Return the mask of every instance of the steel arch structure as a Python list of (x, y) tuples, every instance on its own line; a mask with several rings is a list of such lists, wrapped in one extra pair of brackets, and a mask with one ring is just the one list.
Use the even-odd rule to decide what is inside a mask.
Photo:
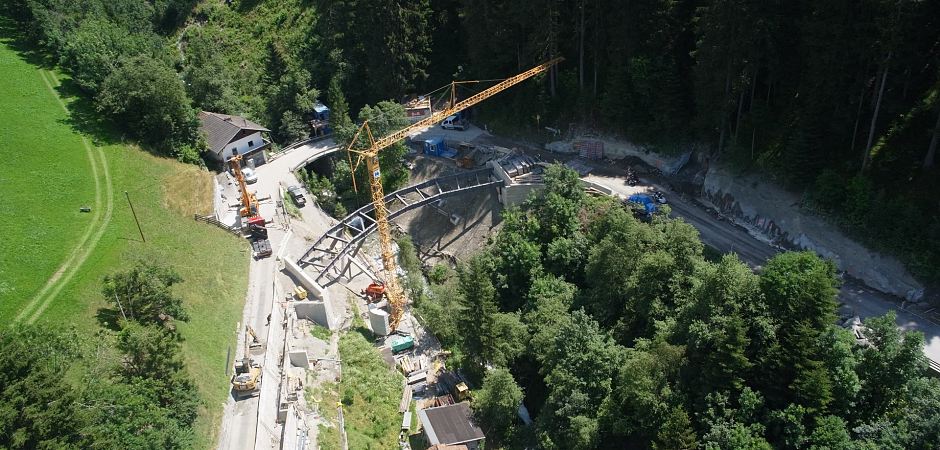
[[(377, 224), (373, 216), (375, 206), (371, 203), (355, 211), (333, 226), (310, 247), (297, 262), (303, 268), (314, 267), (317, 273), (315, 281), (322, 284), (322, 279), (334, 272), (337, 278), (342, 273), (348, 262), (344, 260), (354, 254), (364, 242), (365, 237), (376, 230)], [(447, 197), (492, 186), (502, 185), (503, 181), (494, 176), (491, 167), (468, 172), (464, 172), (437, 178), (403, 188), (385, 196), (384, 200), (388, 208), (388, 219), (393, 219), (407, 212)]]

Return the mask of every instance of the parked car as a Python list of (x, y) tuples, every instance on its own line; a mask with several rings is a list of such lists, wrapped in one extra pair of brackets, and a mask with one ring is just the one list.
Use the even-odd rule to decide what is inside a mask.
[(257, 175), (252, 168), (242, 168), (242, 172), (245, 182), (249, 184), (252, 184), (258, 181)]
[(662, 192), (656, 191), (653, 192), (653, 197), (656, 201), (657, 203), (662, 204), (668, 204), (667, 200)]
[(466, 121), (461, 116), (457, 115), (453, 115), (446, 118), (441, 124), (441, 128), (446, 129), (465, 130), (467, 125)]
[(303, 189), (299, 186), (289, 186), (287, 191), (294, 203), (299, 207), (304, 207), (306, 203), (305, 197), (303, 193)]

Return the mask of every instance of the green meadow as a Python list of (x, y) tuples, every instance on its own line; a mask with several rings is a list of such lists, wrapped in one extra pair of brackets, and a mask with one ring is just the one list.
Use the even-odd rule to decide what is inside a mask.
[[(211, 226), (193, 220), (193, 214), (212, 212), (212, 173), (152, 154), (123, 141), (122, 135), (98, 123), (90, 101), (78, 94), (68, 78), (50, 68), (4, 33), (0, 39), (0, 90), (6, 97), (0, 108), (0, 118), (6, 126), (3, 137), (0, 171), (1, 210), (5, 218), (5, 232), (0, 242), (0, 318), (4, 326), (31, 323), (75, 327), (92, 334), (112, 320), (99, 311), (107, 305), (99, 290), (102, 277), (143, 260), (174, 267), (185, 280), (175, 291), (184, 298), (192, 320), (178, 324), (188, 368), (199, 387), (203, 402), (196, 428), (199, 448), (213, 448), (229, 388), (226, 372), (229, 347), (234, 345), (247, 285), (249, 250), (244, 241)], [(133, 202), (145, 239), (141, 238), (126, 198)], [(89, 212), (79, 211), (87, 205)]]

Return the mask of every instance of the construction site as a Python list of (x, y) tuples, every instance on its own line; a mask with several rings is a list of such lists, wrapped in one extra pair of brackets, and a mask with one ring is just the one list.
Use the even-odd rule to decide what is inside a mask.
[[(249, 290), (230, 371), (233, 392), (223, 420), (219, 449), (265, 449), (352, 448), (344, 421), (352, 408), (370, 407), (339, 400), (345, 365), (338, 345), (344, 334), (368, 331), (368, 340), (387, 368), (382, 376), (401, 384), (397, 418), (392, 425), (399, 432), (397, 445), (403, 449), (477, 449), (486, 438), (470, 412), (474, 386), (448, 362), (449, 354), (414, 314), (401, 280), (406, 273), (399, 267), (397, 237), (410, 236), (422, 265), (455, 267), (486, 244), (500, 224), (503, 209), (521, 204), (542, 187), (542, 173), (549, 164), (560, 163), (578, 172), (583, 187), (590, 195), (613, 196), (649, 215), (667, 203), (673, 216), (682, 217), (700, 229), (703, 242), (721, 252), (736, 252), (753, 268), (783, 248), (752, 226), (721, 219), (723, 210), (680, 187), (680, 174), (697, 164), (688, 154), (667, 158), (631, 149), (618, 149), (591, 135), (568, 136), (542, 149), (495, 137), (464, 120), (459, 113), (501, 91), (541, 73), (559, 61), (553, 59), (460, 101), (454, 93), (444, 106), (435, 110), (428, 102), (413, 102), (412, 124), (386, 136), (373, 136), (368, 121), (361, 125), (349, 148), (338, 148), (328, 135), (289, 149), (256, 168), (257, 184), (247, 184), (237, 155), (229, 161), (233, 170), (218, 177), (215, 218), (202, 218), (248, 239), (252, 250)], [(369, 185), (356, 187), (369, 193), (372, 202), (336, 220), (318, 207), (315, 193), (297, 193), (297, 170), (331, 157), (350, 159), (354, 170), (361, 166), (371, 175)], [(388, 146), (406, 140), (412, 150), (406, 157), (410, 177), (407, 187), (384, 193), (377, 156)], [(847, 316), (857, 315), (863, 304), (891, 305), (884, 295), (851, 282), (843, 291)], [(299, 209), (286, 203), (306, 194), (306, 206)], [(925, 350), (932, 360), (940, 359), (936, 345)], [(524, 404), (519, 413), (522, 422), (530, 422)]]
[[(325, 404), (318, 388), (341, 381), (343, 369), (338, 347), (339, 336), (359, 324), (368, 328), (376, 351), (389, 367), (388, 377), (400, 372), (400, 447), (458, 445), (472, 450), (481, 446), (485, 436), (470, 417), (470, 389), (462, 374), (447, 367), (447, 354), (411, 312), (400, 280), (395, 235), (411, 234), (423, 263), (454, 265), (485, 243), (499, 222), (502, 208), (520, 203), (539, 185), (542, 166), (518, 149), (472, 143), (482, 132), (457, 116), (462, 110), (548, 69), (558, 61), (550, 61), (459, 102), (453, 94), (449, 105), (432, 112), (427, 104), (416, 103), (411, 126), (376, 140), (366, 121), (359, 130), (370, 147), (339, 149), (328, 139), (310, 143), (254, 169), (258, 175), (257, 184), (248, 185), (237, 155), (228, 162), (232, 170), (219, 176), (216, 215), (205, 220), (243, 235), (252, 247), (251, 281), (232, 370), (232, 400), (228, 403), (219, 448), (335, 448), (317, 441), (318, 429), (339, 429), (340, 448), (349, 448), (343, 424), (343, 403)], [(346, 152), (373, 175), (368, 187), (373, 202), (337, 221), (315, 207), (303, 208), (299, 217), (289, 215), (283, 199), (289, 185), (296, 185), (295, 170), (338, 152)], [(383, 193), (377, 156), (381, 150), (406, 138), (416, 150), (409, 156), (410, 186), (388, 194)]]

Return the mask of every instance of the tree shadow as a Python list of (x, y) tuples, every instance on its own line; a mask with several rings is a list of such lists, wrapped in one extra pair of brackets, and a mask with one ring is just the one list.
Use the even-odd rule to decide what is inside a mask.
[(55, 89), (58, 95), (66, 104), (69, 114), (62, 122), (70, 127), (73, 131), (90, 137), (96, 147), (116, 144), (124, 141), (123, 136), (119, 136), (115, 130), (113, 124), (106, 122), (96, 108), (92, 99), (88, 93), (84, 91), (70, 78), (63, 78)]
[(238, 12), (243, 13), (249, 12), (257, 6), (260, 2), (260, 0), (239, 0), (237, 3), (237, 8)]
[(171, 34), (185, 24), (186, 20), (191, 16), (194, 9), (198, 2), (198, 0), (175, 1), (173, 6), (165, 11), (157, 24), (157, 29), (163, 34)]
[(0, 14), (0, 44), (6, 45), (15, 51), (19, 57), (31, 64), (39, 67), (43, 69), (52, 69), (55, 65), (55, 60), (46, 54), (35, 44), (29, 41), (24, 32), (17, 27), (14, 20)]
[(374, 333), (366, 326), (353, 326), (350, 331), (358, 333), (368, 342), (375, 343), (378, 339)]
[(95, 316), (98, 322), (103, 328), (116, 332), (121, 331), (121, 324), (120, 326), (121, 314), (119, 310), (103, 307), (98, 309)]

